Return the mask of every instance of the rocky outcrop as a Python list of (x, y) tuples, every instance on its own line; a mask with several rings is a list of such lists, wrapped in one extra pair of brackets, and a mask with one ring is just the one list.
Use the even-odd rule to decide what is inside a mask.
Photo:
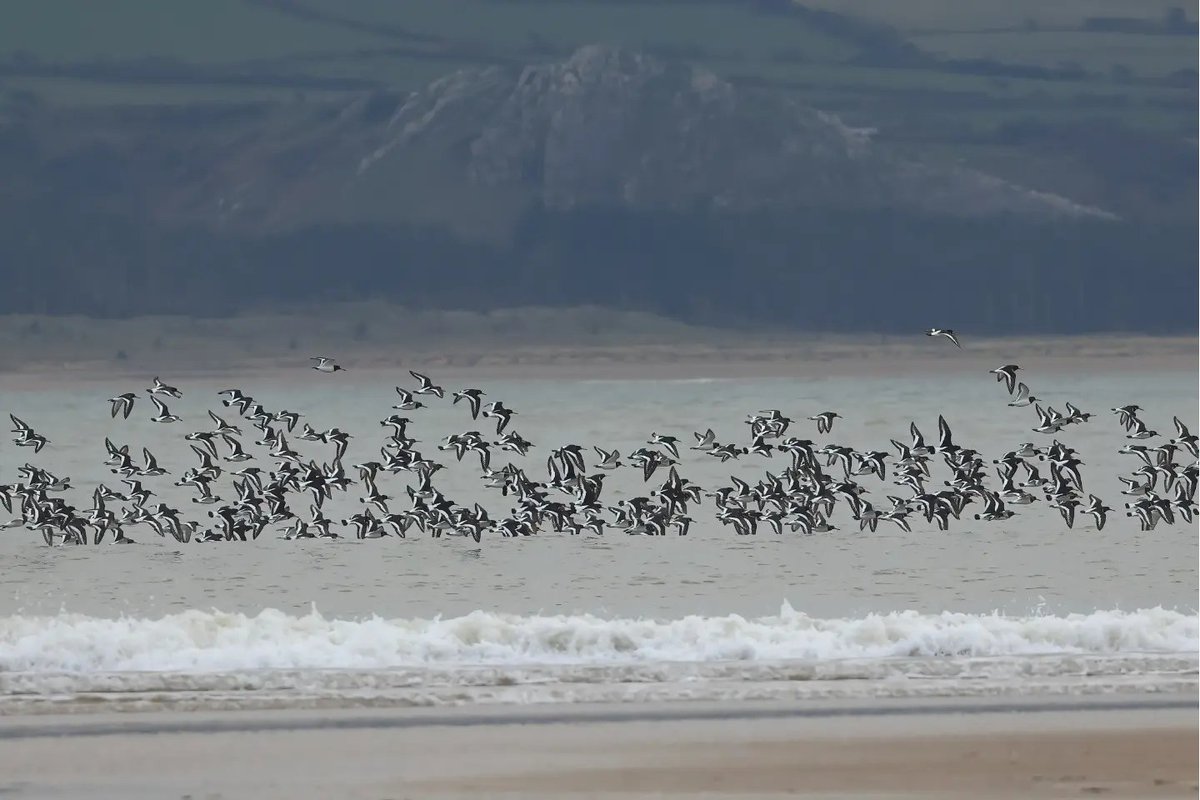
[(375, 95), (338, 107), (322, 104), (285, 106), (239, 127), (200, 131), (186, 156), (192, 175), (179, 181), (174, 170), (180, 153), (164, 153), (157, 168), (163, 189), (148, 205), (159, 218), (261, 233), (334, 223), (416, 224), (503, 238), (517, 215), (535, 199), (554, 210), (593, 205), (654, 209), (713, 209), (895, 208), (949, 215), (983, 216), (1010, 214), (1036, 218), (1109, 215), (1058, 196), (1035, 192), (963, 167), (899, 158), (873, 142), (871, 135), (781, 92), (733, 85), (701, 67), (652, 57), (625, 47), (590, 45), (561, 62), (459, 70), (408, 96)]
[(548, 207), (565, 208), (587, 204), (617, 204), (636, 207), (694, 208), (699, 205), (731, 209), (823, 207), (898, 207), (952, 215), (1106, 215), (1061, 197), (1034, 192), (976, 171), (897, 158), (871, 143), (870, 134), (847, 127), (835, 117), (774, 91), (734, 86), (698, 66), (660, 60), (623, 47), (590, 44), (564, 61), (512, 69), (493, 67), (455, 72), (406, 99), (391, 118), (384, 141), (361, 159), (358, 172), (361, 176), (409, 148), (439, 146), (449, 149), (464, 175), (479, 186), (520, 187), (537, 194)]

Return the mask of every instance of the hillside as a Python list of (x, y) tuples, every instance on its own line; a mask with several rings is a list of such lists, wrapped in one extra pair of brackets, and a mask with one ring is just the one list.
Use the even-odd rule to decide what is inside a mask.
[[(921, 312), (892, 302), (910, 290), (891, 275), (940, 281), (911, 295), (910, 305), (945, 289), (995, 331), (1193, 327), (1195, 306), (1175, 301), (1195, 284), (1196, 178), (1196, 25), (1169, 2), (1123, 3), (1099, 0), (996, 4), (964, 0), (949, 15), (932, 3), (631, 0), (619, 3), (566, 0), (217, 0), (203, 5), (137, 0), (26, 3), (0, 27), (0, 261), (11, 274), (0, 310), (132, 314), (152, 309), (222, 314), (288, 300), (372, 296), (439, 307), (597, 303), (686, 317), (697, 322), (762, 320), (840, 329), (906, 327)], [(1124, 286), (1132, 265), (1167, 296), (1164, 314), (1147, 315)], [(823, 291), (834, 307), (800, 311), (782, 295), (802, 289)], [(1082, 294), (1066, 308), (1031, 295), (1058, 282)], [(729, 271), (787, 291), (764, 297), (727, 282)], [(71, 293), (45, 292), (53, 280), (71, 282)], [(873, 312), (848, 315), (837, 303)]]
[(229, 122), (172, 134), (189, 138), (190, 176), (173, 173), (179, 152), (145, 140), (127, 149), (108, 142), (100, 146), (142, 180), (147, 212), (160, 222), (257, 233), (292, 231), (307, 225), (364, 222), (403, 224), (419, 220), (477, 238), (492, 230), (507, 230), (504, 210), (538, 205), (554, 211), (603, 206), (649, 211), (787, 212), (805, 208), (884, 209), (970, 217), (1010, 214), (1044, 220), (1066, 217), (1114, 218), (1114, 214), (1050, 194), (1033, 191), (961, 166), (898, 156), (832, 115), (769, 89), (734, 85), (691, 63), (663, 60), (620, 45), (586, 45), (561, 61), (460, 69), (401, 99), (387, 94), (332, 105), (320, 117), (277, 114), (245, 122), (233, 141), (212, 140)]
[(294, 114), (325, 100), (342, 103), (368, 92), (404, 95), (458, 69), (560, 60), (591, 41), (623, 44), (662, 58), (685, 58), (732, 82), (767, 86), (804, 104), (837, 114), (851, 127), (873, 129), (877, 140), (1126, 215), (1185, 216), (1195, 200), (1191, 181), (1178, 181), (1180, 159), (1195, 152), (1197, 43), (1194, 12), (1179, 19), (1177, 2), (1159, 0), (1133, 4), (1111, 0), (995, 3), (984, 0), (960, 0), (949, 14), (944, 3), (867, 0), (794, 2), (761, 0), (630, 0), (618, 3), (577, 0), (227, 0), (196, 4), (133, 0), (51, 0), (21, 4), (0, 27), (0, 107), (103, 108), (269, 104)]

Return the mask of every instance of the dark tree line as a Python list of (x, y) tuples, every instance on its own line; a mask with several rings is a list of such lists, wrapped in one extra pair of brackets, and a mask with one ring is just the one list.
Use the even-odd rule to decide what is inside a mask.
[(1018, 219), (971, 220), (920, 216), (894, 211), (811, 211), (788, 215), (715, 215), (706, 211), (649, 213), (610, 209), (528, 210), (517, 225), (511, 245), (499, 247), (465, 240), (441, 230), (413, 227), (351, 226), (312, 228), (276, 236), (230, 236), (204, 230), (155, 227), (134, 216), (28, 196), (20, 202), (0, 202), (0, 313), (75, 313), (104, 316), (174, 313), (219, 316), (297, 301), (384, 299), (415, 308), (481, 310), (504, 307), (597, 305), (654, 312), (704, 324), (830, 331), (902, 331), (934, 325), (997, 333), (1119, 331), (1188, 332), (1197, 330), (1197, 226), (1079, 220), (1036, 223)]

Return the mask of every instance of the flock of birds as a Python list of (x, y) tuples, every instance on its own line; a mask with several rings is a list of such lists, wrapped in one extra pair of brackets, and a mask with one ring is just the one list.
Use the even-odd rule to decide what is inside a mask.
[[(1020, 366), (1010, 363), (989, 371), (1008, 389), (1013, 407), (1033, 406), (1038, 416), (1032, 432), (1053, 438), (1043, 447), (1027, 441), (992, 461), (998, 481), (991, 483), (989, 463), (975, 450), (956, 443), (949, 423), (939, 415), (937, 440), (929, 443), (913, 422), (906, 441), (891, 440), (893, 451), (864, 451), (789, 434), (796, 421), (775, 408), (748, 415), (748, 442), (720, 442), (712, 429), (694, 433), (695, 443), (685, 448), (676, 436), (652, 432), (645, 445), (629, 453), (568, 443), (548, 452), (543, 476), (511, 461), (526, 459), (535, 445), (510, 427), (517, 413), (475, 387), (451, 392), (451, 404), (465, 403), (464, 417), (495, 420), (494, 433), (470, 429), (444, 438), (436, 448), (460, 461), (477, 458), (484, 488), (507, 498), (512, 510), (495, 520), (479, 502), (460, 503), (438, 489), (437, 473), (447, 466), (423, 454), (408, 431), (413, 418), (392, 412), (378, 423), (387, 429), (376, 458), (345, 466), (351, 435), (335, 427), (318, 431), (291, 410), (270, 411), (235, 387), (218, 393), (235, 422), (208, 410), (209, 427), (184, 434), (196, 462), (171, 482), (194, 492), (191, 503), (211, 507), (198, 520), (159, 500), (151, 485), (171, 475), (145, 446), (138, 461), (126, 445), (105, 439), (106, 465), (124, 488), (95, 487), (90, 508), (78, 508), (63, 499), (72, 483), (31, 462), (18, 467), (18, 482), (0, 485), (0, 505), (15, 517), (3, 526), (39, 532), (47, 545), (133, 543), (127, 532), (138, 525), (181, 543), (254, 540), (269, 530), (282, 530), (284, 539), (404, 537), (413, 530), (434, 537), (530, 536), (546, 532), (601, 535), (610, 530), (639, 535), (688, 534), (694, 509), (711, 500), (717, 521), (740, 535), (788, 531), (812, 534), (837, 530), (831, 521), (840, 502), (860, 531), (888, 523), (909, 532), (916, 519), (946, 531), (957, 520), (998, 521), (1014, 517), (1014, 508), (1045, 501), (1073, 528), (1078, 514), (1089, 516), (1101, 530), (1111, 509), (1097, 495), (1085, 493), (1079, 454), (1056, 437), (1093, 416), (1066, 402), (1063, 413), (1042, 404), (1017, 377)], [(1174, 438), (1166, 440), (1139, 418), (1140, 406), (1112, 408), (1128, 442), (1120, 450), (1139, 466), (1123, 478), (1126, 515), (1139, 520), (1142, 531), (1194, 519), (1197, 484), (1197, 439), (1176, 416)], [(684, 454), (720, 460), (784, 458), (783, 467), (752, 484), (736, 477), (706, 491), (679, 473)], [(416, 387), (396, 387), (394, 412), (414, 413), (447, 394), (427, 376), (410, 370)], [(607, 472), (637, 469), (646, 491), (609, 505), (602, 502)], [(183, 393), (157, 379), (144, 391), (154, 409), (151, 423), (183, 423), (165, 404)], [(12, 414), (14, 443), (39, 455), (51, 440)], [(324, 515), (330, 499), (356, 488), (358, 512), (337, 522)], [(129, 391), (109, 399), (112, 418), (129, 419), (143, 394)], [(829, 411), (807, 417), (820, 435), (830, 435), (839, 414)], [(298, 453), (288, 438), (325, 447), (320, 459)], [(319, 357), (311, 368), (324, 375), (344, 371), (333, 359)], [(961, 345), (953, 330), (928, 329), (925, 334)], [(871, 503), (869, 484), (884, 483), (885, 503)], [(402, 474), (410, 477), (400, 493), (382, 483)], [(950, 479), (934, 482), (931, 468), (941, 461)], [(252, 426), (254, 451), (248, 453), (242, 426)]]

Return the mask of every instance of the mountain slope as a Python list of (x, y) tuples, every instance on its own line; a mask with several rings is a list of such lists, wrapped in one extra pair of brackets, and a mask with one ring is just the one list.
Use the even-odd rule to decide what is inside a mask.
[(220, 155), (209, 180), (191, 190), (188, 204), (194, 209), (220, 209), (220, 223), (275, 227), (329, 219), (407, 219), (429, 190), (432, 221), (461, 228), (460, 205), (492, 195), (498, 207), (530, 199), (556, 210), (598, 205), (654, 210), (708, 208), (741, 211), (800, 208), (893, 208), (947, 215), (1108, 216), (1105, 212), (1053, 195), (1028, 190), (973, 170), (898, 157), (871, 143), (870, 132), (847, 127), (837, 118), (776, 92), (735, 86), (696, 66), (661, 60), (620, 46), (589, 45), (562, 61), (516, 68), (492, 67), (456, 71), (399, 102), (385, 125), (371, 124), (384, 98), (368, 116), (360, 101), (319, 124), (308, 120), (265, 135), (257, 144)]

